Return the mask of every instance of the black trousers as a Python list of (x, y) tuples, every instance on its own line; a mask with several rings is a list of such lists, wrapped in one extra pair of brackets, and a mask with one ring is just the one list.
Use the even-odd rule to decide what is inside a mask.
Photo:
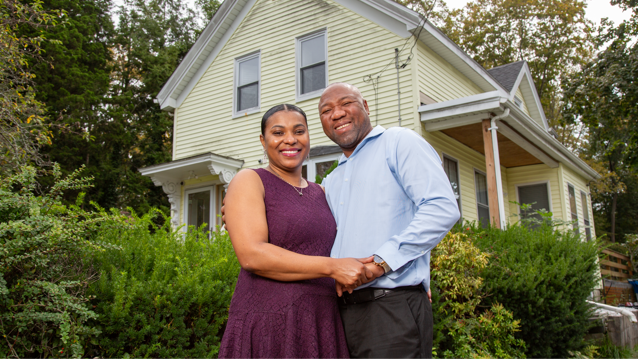
[(411, 290), (390, 291), (385, 296), (372, 301), (356, 304), (348, 304), (340, 303), (340, 311), (350, 354), (352, 358), (431, 358), (433, 341), (433, 321), (432, 308), (425, 290)]

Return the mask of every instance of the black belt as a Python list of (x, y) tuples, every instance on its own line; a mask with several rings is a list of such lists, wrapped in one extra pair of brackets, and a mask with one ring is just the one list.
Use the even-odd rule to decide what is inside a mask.
[(417, 285), (415, 286), (409, 286), (399, 287), (391, 289), (377, 288), (366, 288), (358, 290), (353, 291), (353, 293), (344, 292), (341, 298), (339, 298), (339, 303), (347, 305), (354, 304), (358, 304), (373, 301), (386, 296), (387, 294), (405, 291), (410, 291), (419, 290), (424, 291), (423, 285)]

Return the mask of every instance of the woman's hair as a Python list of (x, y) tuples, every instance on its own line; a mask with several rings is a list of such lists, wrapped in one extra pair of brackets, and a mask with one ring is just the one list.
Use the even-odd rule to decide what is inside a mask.
[(300, 108), (294, 105), (288, 104), (281, 104), (272, 107), (263, 115), (261, 123), (261, 134), (264, 135), (265, 131), (266, 124), (269, 118), (276, 113), (282, 111), (289, 111), (296, 112), (302, 115), (307, 127), (307, 117), (304, 111)]

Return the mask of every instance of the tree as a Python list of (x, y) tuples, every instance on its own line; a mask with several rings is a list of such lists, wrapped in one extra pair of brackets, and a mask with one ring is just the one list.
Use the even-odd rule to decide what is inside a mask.
[(560, 80), (562, 75), (576, 71), (592, 56), (592, 23), (585, 18), (586, 2), (579, 0), (477, 0), (467, 4), (464, 8), (451, 11), (450, 16), (445, 19), (442, 31), (485, 68), (492, 68), (517, 61), (524, 60), (528, 62), (536, 88), (551, 126), (556, 127), (560, 118), (561, 101)]
[[(638, 76), (638, 46), (635, 41), (638, 35), (638, 4), (632, 0), (614, 0), (612, 4), (619, 5), (625, 10), (631, 10), (633, 14), (632, 18), (616, 26), (608, 21), (604, 21), (597, 37), (597, 47), (601, 50), (594, 59), (585, 66), (581, 73), (570, 76), (563, 82), (565, 101), (563, 108), (564, 118), (567, 123), (581, 122), (586, 125), (590, 134), (586, 154), (588, 158), (603, 165), (608, 174), (595, 188), (600, 189), (595, 192), (598, 212), (604, 221), (597, 222), (597, 228), (609, 234), (611, 240), (615, 242), (618, 222), (617, 215), (630, 216), (634, 211), (618, 212), (619, 200), (635, 199), (638, 189), (635, 185), (638, 171), (638, 85), (635, 80)], [(625, 233), (636, 233), (635, 220), (634, 227), (621, 229)], [(625, 223), (633, 222), (622, 219)], [(634, 202), (630, 207), (636, 207)]]
[[(53, 42), (40, 32), (56, 25), (62, 16), (62, 12), (58, 10), (50, 11), (43, 9), (41, 1), (24, 2), (16, 0), (0, 0), (0, 156), (1, 174), (6, 175), (18, 168), (32, 161), (43, 165), (45, 161), (39, 152), (41, 145), (51, 143), (51, 136), (44, 123), (42, 103), (36, 99), (33, 84), (34, 73), (30, 67), (36, 61), (41, 59), (42, 45)], [(20, 33), (20, 28), (28, 28), (38, 32), (26, 37)]]

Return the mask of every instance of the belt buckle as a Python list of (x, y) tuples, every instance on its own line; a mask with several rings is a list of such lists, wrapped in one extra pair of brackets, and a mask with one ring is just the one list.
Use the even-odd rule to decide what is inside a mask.
[(387, 296), (386, 295), (386, 290), (384, 289), (375, 289), (373, 290), (374, 300)]

